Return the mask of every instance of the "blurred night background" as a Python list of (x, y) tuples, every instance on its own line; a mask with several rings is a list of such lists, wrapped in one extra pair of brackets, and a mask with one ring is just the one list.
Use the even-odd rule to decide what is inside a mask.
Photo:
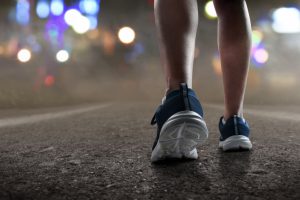
[[(165, 84), (160, 62), (153, 12), (153, 0), (22, 0), (1, 0), (0, 13), (0, 108), (16, 108), (67, 105), (80, 103), (108, 101), (146, 101), (154, 100), (159, 102), (163, 95)], [(300, 0), (265, 0), (263, 1), (247, 1), (251, 17), (253, 29), (252, 39), (253, 44), (246, 99), (247, 104), (300, 104), (300, 4)], [(221, 103), (223, 96), (220, 63), (217, 48), (217, 21), (211, 1), (200, 0), (199, 5), (199, 27), (195, 54), (194, 79), (194, 87), (203, 101), (209, 103)]]

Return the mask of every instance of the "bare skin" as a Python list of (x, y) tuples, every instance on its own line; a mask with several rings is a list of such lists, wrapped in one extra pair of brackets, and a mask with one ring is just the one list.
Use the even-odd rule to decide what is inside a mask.
[[(234, 115), (243, 116), (243, 103), (247, 77), (250, 53), (251, 41), (251, 26), (248, 11), (245, 0), (214, 0), (215, 7), (218, 14), (219, 20), (218, 42), (223, 74), (225, 110), (224, 115), (225, 120)], [(197, 0), (155, 0), (155, 11), (156, 23), (161, 46), (161, 50), (167, 82), (167, 92), (178, 89), (180, 83), (186, 82), (191, 89), (192, 85), (193, 59), (194, 56), (195, 43), (198, 21)]]
[(213, 0), (219, 17), (219, 36), (218, 40), (223, 74), (223, 80), (225, 100), (225, 107), (224, 118), (226, 119), (234, 115), (242, 116), (243, 112), (243, 103), (248, 69), (251, 44), (251, 27), (250, 20), (245, 0), (230, 0), (225, 2), (225, 0)]
[(195, 43), (198, 21), (198, 15), (197, 0), (155, 0), (155, 13), (157, 26), (161, 43), (161, 52), (164, 64), (167, 84), (167, 91), (178, 89), (180, 83), (186, 82), (190, 88), (192, 85), (193, 61), (194, 55)]

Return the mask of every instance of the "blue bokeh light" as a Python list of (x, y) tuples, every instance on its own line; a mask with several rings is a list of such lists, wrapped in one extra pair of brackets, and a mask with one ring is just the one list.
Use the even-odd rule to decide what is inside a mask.
[(79, 3), (79, 7), (81, 12), (89, 15), (94, 15), (98, 14), (98, 13), (100, 9), (100, 0), (81, 0)]
[(51, 13), (56, 16), (58, 16), (62, 14), (64, 10), (64, 4), (63, 0), (52, 0), (50, 8), (51, 9)]
[(36, 8), (36, 12), (38, 17), (44, 19), (48, 17), (50, 13), (50, 10), (48, 2), (44, 0), (42, 0), (38, 2)]
[(16, 19), (17, 23), (21, 24), (19, 25), (24, 25), (24, 26), (29, 24), (30, 20), (30, 5), (28, 1), (26, 0), (18, 0), (16, 7)]
[(89, 18), (90, 24), (90, 30), (96, 29), (98, 25), (98, 21), (97, 16), (87, 16), (88, 20)]

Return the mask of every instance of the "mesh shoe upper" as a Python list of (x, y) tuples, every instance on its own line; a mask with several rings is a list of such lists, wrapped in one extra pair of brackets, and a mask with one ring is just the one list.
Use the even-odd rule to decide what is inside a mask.
[(223, 117), (220, 118), (219, 125), (219, 129), (221, 134), (220, 141), (223, 141), (232, 136), (237, 135), (242, 135), (248, 137), (249, 137), (250, 131), (248, 123), (242, 118), (237, 116), (230, 117), (232, 118), (227, 119), (225, 124), (223, 124)]
[(203, 117), (203, 111), (200, 103), (195, 93), (192, 89), (187, 88), (187, 84), (181, 84), (179, 90), (176, 90), (169, 93), (163, 103), (159, 106), (154, 115), (151, 122), (152, 125), (157, 124), (157, 136), (153, 145), (153, 149), (154, 149), (158, 141), (160, 131), (164, 123), (174, 114), (181, 111), (189, 110), (193, 111), (197, 113), (202, 117)]

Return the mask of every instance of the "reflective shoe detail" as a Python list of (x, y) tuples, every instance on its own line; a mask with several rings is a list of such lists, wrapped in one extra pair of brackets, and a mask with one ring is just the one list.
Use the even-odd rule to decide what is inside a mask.
[(248, 150), (252, 149), (252, 144), (249, 138), (250, 131), (248, 123), (242, 118), (237, 116), (233, 116), (227, 120), (225, 124), (223, 124), (223, 116), (220, 120), (219, 124), (219, 128), (221, 135), (219, 145), (219, 149), (220, 147), (223, 151), (240, 150)]
[(179, 158), (197, 159), (198, 157), (196, 146), (204, 142), (208, 136), (208, 131), (205, 123), (202, 117), (203, 113), (201, 105), (197, 98), (197, 97), (193, 90), (187, 88), (186, 84), (182, 84), (179, 90), (171, 92), (166, 98), (162, 105), (157, 110), (152, 120), (151, 124), (157, 124), (157, 136), (153, 145), (151, 159), (152, 162), (156, 162), (162, 160), (170, 158)]

